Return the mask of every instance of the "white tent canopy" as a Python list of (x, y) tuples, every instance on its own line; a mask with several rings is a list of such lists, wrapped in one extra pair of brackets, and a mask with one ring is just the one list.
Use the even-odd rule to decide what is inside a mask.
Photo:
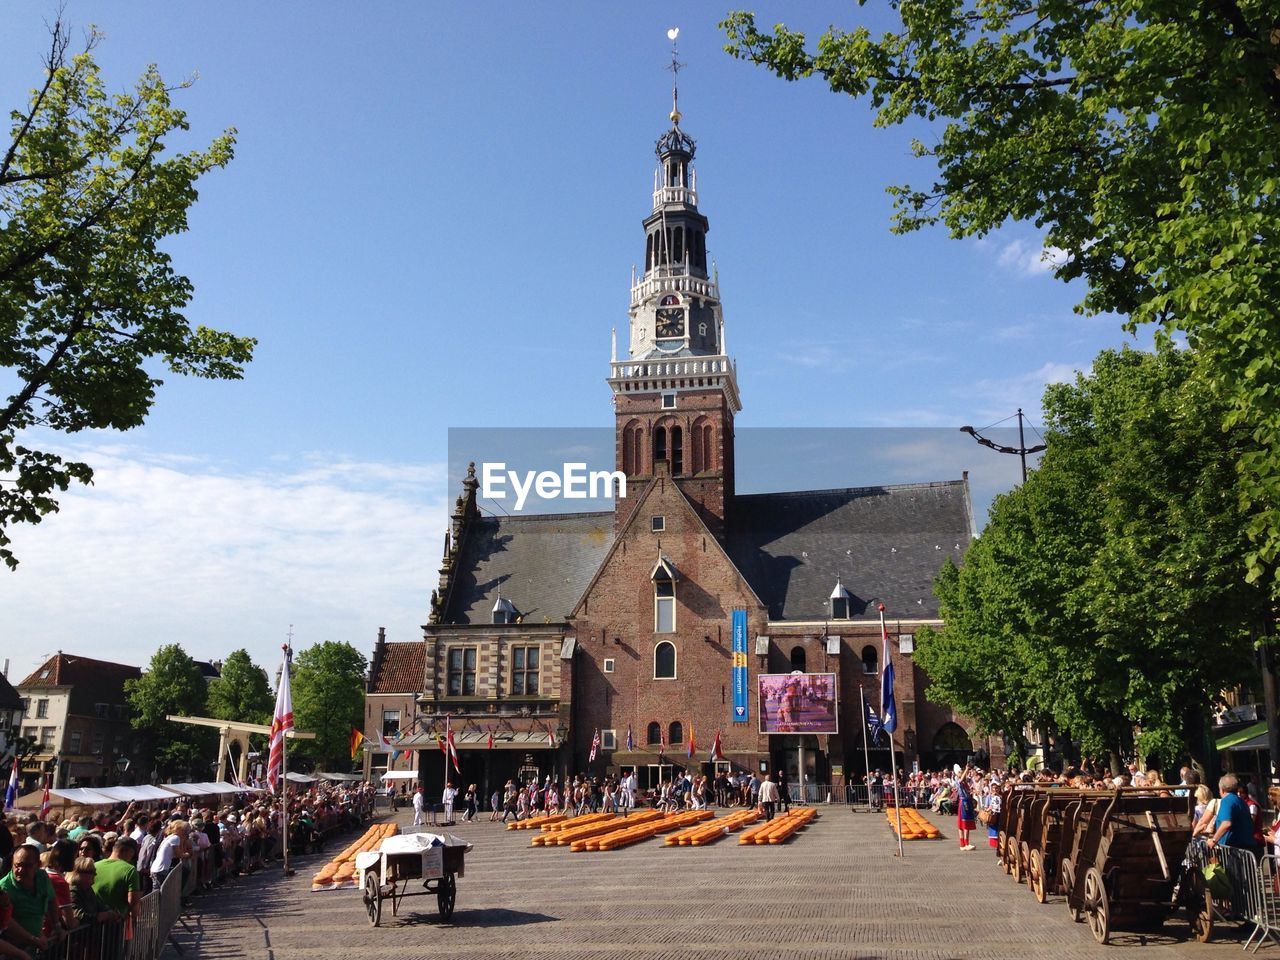
[(391, 771), (383, 774), (381, 779), (386, 780), (403, 780), (418, 779), (419, 775), (418, 770), (411, 770), (409, 771)]
[(292, 783), (308, 784), (316, 782), (318, 778), (313, 776), (306, 775), (294, 772), (290, 772), (286, 774), (286, 779)]
[(98, 791), (87, 788), (51, 788), (49, 792), (71, 803), (89, 806), (98, 805), (113, 805), (119, 801)]

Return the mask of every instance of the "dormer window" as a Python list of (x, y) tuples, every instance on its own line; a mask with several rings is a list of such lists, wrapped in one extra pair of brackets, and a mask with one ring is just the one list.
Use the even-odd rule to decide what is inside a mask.
[(497, 599), (492, 609), (492, 623), (496, 625), (517, 623), (518, 613), (513, 603), (499, 594)]
[(852, 619), (853, 614), (852, 607), (852, 596), (848, 590), (842, 586), (839, 577), (829, 599), (831, 620), (843, 620)]

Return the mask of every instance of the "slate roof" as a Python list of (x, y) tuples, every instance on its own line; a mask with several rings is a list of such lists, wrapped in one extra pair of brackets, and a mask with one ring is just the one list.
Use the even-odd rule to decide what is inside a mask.
[(973, 526), (967, 483), (962, 481), (746, 495), (734, 498), (728, 553), (776, 620), (822, 620), (828, 616), (827, 601), (838, 578), (852, 595), (853, 618), (876, 618), (876, 611), (866, 605), (874, 598), (885, 604), (888, 618), (938, 618), (938, 604), (932, 590), (932, 581), (948, 556), (958, 563), (970, 543)]
[(567, 618), (612, 545), (614, 517), (613, 511), (479, 518), (470, 525), (457, 562), (453, 587), (441, 622), (445, 624), (491, 624), (492, 608), (499, 594), (513, 602), (525, 623), (562, 622)]
[(143, 671), (138, 667), (67, 654), (59, 652), (47, 660), (22, 682), (17, 687), (68, 686), (72, 687), (68, 709), (69, 714), (84, 716), (95, 716), (95, 703), (128, 704), (124, 689), (125, 680), (141, 677)]
[(368, 689), (368, 694), (394, 694), (417, 693), (422, 689), (425, 675), (425, 643), (421, 641), (386, 643), (380, 651), (373, 666)]

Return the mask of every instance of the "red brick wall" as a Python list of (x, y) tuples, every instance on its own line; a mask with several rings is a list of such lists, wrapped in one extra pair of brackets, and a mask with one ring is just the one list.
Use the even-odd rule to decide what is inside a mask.
[[(624, 436), (627, 425), (635, 421), (643, 431), (642, 458), (629, 475), (627, 500), (618, 503), (615, 529), (621, 529), (647, 479), (658, 474), (652, 456), (652, 435), (658, 425), (678, 425), (682, 428), (684, 468), (680, 484), (704, 522), (718, 538), (723, 535), (727, 503), (732, 501), (734, 486), (733, 450), (733, 414), (724, 393), (718, 389), (679, 391), (676, 410), (662, 410), (660, 393), (617, 394), (615, 398), (616, 427), (615, 454), (616, 470), (625, 470)], [(695, 423), (704, 419), (713, 426), (713, 456), (706, 468), (694, 474), (693, 440), (691, 431)]]
[[(717, 729), (729, 758), (754, 767), (756, 753), (768, 745), (758, 733), (754, 704), (747, 724), (732, 724), (731, 615), (735, 605), (748, 608), (749, 650), (756, 634), (764, 632), (765, 613), (720, 547), (670, 480), (659, 476), (645, 501), (634, 506), (636, 519), (626, 527), (571, 626), (579, 644), (573, 686), (575, 763), (580, 770), (595, 729), (616, 729), (620, 749), (625, 749), (627, 724), (631, 724), (637, 748), (644, 750), (648, 723), (658, 721), (665, 731), (673, 720), (683, 723), (686, 744), (690, 722), (695, 730), (700, 760), (705, 760)], [(654, 588), (650, 577), (660, 553), (673, 563), (681, 575), (676, 587), (676, 631), (667, 635), (654, 633)], [(661, 640), (674, 643), (677, 655), (677, 679), (654, 680), (654, 649)], [(652, 533), (650, 518), (663, 515), (666, 529), (661, 533)], [(685, 745), (668, 746), (669, 755), (677, 759), (685, 757)], [(614, 673), (604, 673), (604, 659), (614, 660)], [(750, 667), (752, 690), (756, 670)]]

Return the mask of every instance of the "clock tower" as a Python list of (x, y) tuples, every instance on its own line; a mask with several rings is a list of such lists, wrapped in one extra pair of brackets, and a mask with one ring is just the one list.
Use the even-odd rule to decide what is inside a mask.
[(672, 127), (657, 140), (652, 212), (643, 221), (646, 239), (643, 275), (632, 278), (626, 356), (619, 358), (616, 331), (609, 381), (614, 397), (616, 424), (616, 468), (628, 476), (627, 498), (618, 500), (615, 525), (620, 529), (648, 484), (672, 482), (680, 488), (713, 534), (722, 539), (733, 494), (733, 415), (741, 409), (735, 366), (725, 351), (724, 323), (716, 272), (708, 269), (706, 237), (710, 225), (697, 206), (697, 179), (693, 164), (697, 144), (680, 126), (677, 89), (673, 85)]

